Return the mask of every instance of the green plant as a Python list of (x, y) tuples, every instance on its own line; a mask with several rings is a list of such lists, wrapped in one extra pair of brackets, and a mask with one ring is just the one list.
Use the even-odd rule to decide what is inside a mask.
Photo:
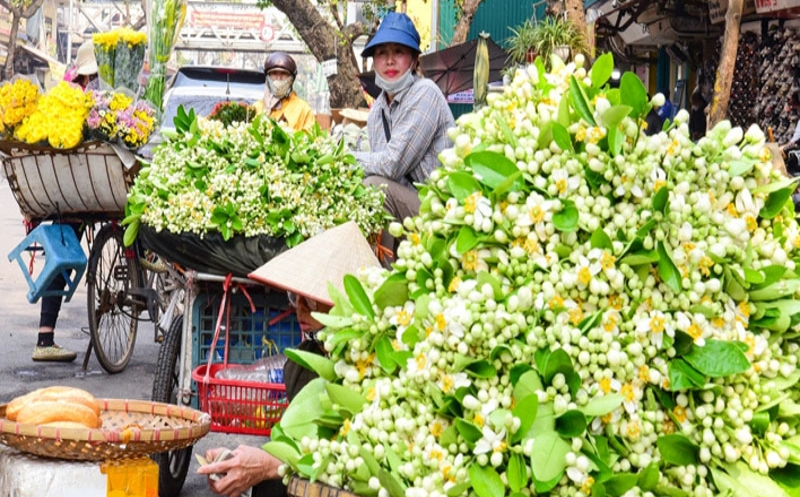
[(563, 47), (568, 48), (571, 53), (585, 51), (586, 43), (584, 35), (570, 20), (559, 17), (548, 17), (536, 24), (533, 31), (534, 46), (538, 55), (542, 57), (546, 65), (549, 65), (550, 57), (554, 53), (556, 48)]
[(509, 30), (514, 34), (506, 39), (507, 52), (508, 52), (510, 61), (514, 64), (521, 64), (533, 62), (530, 58), (535, 58), (535, 50), (536, 43), (535, 30), (535, 26), (529, 18), (522, 24), (515, 27), (510, 27)]

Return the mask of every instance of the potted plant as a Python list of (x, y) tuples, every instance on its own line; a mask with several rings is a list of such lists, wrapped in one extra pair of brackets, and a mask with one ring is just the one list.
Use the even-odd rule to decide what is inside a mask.
[(513, 33), (506, 41), (507, 49), (510, 61), (514, 64), (524, 64), (534, 62), (537, 54), (536, 51), (535, 24), (529, 19), (522, 24), (508, 29)]
[(534, 46), (537, 52), (544, 59), (545, 64), (549, 66), (550, 59), (553, 54), (557, 55), (563, 60), (567, 60), (575, 52), (585, 51), (586, 45), (585, 38), (582, 32), (568, 19), (560, 17), (553, 17), (549, 16), (537, 23), (533, 30)]

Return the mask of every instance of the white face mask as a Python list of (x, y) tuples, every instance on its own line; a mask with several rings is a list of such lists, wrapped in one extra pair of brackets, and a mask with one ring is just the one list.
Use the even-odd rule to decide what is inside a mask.
[(273, 96), (279, 99), (285, 98), (291, 91), (292, 84), (293, 82), (293, 78), (288, 78), (280, 80), (267, 77), (267, 85), (270, 92)]
[(389, 81), (383, 78), (376, 72), (375, 77), (375, 81), (376, 85), (388, 94), (393, 96), (401, 92), (411, 86), (414, 81), (414, 77), (410, 67), (409, 70), (401, 77), (394, 81)]

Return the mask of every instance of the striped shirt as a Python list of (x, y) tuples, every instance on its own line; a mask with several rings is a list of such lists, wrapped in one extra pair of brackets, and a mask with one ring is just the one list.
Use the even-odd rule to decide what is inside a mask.
[[(371, 175), (382, 176), (411, 187), (413, 183), (423, 183), (433, 170), (439, 166), (438, 153), (453, 144), (447, 135), (447, 130), (455, 125), (452, 113), (440, 89), (430, 80), (415, 77), (415, 82), (407, 89), (397, 94), (389, 106), (384, 92), (376, 99), (369, 114), (367, 127), (371, 152), (355, 152), (354, 155), (363, 168), (367, 176)], [(385, 115), (390, 132), (390, 139), (387, 143), (382, 114)]]

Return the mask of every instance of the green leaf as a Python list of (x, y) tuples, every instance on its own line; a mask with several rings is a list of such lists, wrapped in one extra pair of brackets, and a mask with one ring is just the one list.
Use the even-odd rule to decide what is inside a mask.
[(800, 468), (796, 465), (790, 464), (782, 468), (777, 468), (769, 472), (771, 477), (771, 478), (780, 485), (783, 490), (791, 497), (796, 497), (800, 496)]
[(294, 468), (296, 468), (301, 455), (298, 450), (287, 443), (275, 441), (270, 441), (261, 446), (261, 448), (284, 463), (288, 464)]
[(714, 378), (719, 378), (745, 372), (751, 367), (750, 362), (740, 348), (735, 342), (711, 339), (705, 341), (704, 347), (693, 345), (689, 353), (683, 356), (685, 360), (701, 373)]
[(130, 247), (134, 242), (137, 236), (140, 229), (141, 224), (138, 218), (127, 225), (127, 226), (123, 235), (123, 243), (125, 247)]
[(651, 462), (646, 468), (639, 473), (638, 481), (638, 485), (644, 492), (652, 491), (657, 486), (660, 476), (660, 472), (657, 463)]
[(479, 497), (503, 497), (505, 494), (505, 485), (497, 472), (494, 468), (481, 466), (476, 463), (470, 465), (468, 472), (473, 489)]
[(795, 188), (798, 181), (800, 181), (797, 177), (792, 178), (788, 178), (778, 181), (774, 181), (760, 185), (752, 190), (752, 193), (756, 194), (759, 193), (770, 193), (778, 191), (783, 189), (790, 188)]
[(471, 482), (467, 480), (457, 484), (449, 488), (445, 494), (449, 497), (458, 497), (468, 491), (472, 487)]
[(563, 232), (568, 233), (575, 231), (577, 229), (579, 218), (579, 211), (571, 201), (562, 201), (563, 207), (561, 211), (554, 213), (552, 217), (553, 223), (557, 229)]
[(280, 421), (281, 428), (287, 435), (296, 440), (300, 440), (304, 437), (316, 438), (318, 428), (314, 420), (323, 416), (325, 411), (320, 400), (321, 396), (325, 395), (326, 380), (322, 378), (316, 378), (303, 387), (286, 409)]
[(456, 240), (456, 250), (460, 256), (461, 255), (473, 249), (478, 243), (479, 239), (474, 229), (469, 226), (462, 226)]
[(661, 241), (658, 245), (659, 260), (658, 265), (658, 273), (663, 282), (675, 293), (679, 293), (681, 289), (681, 276), (670, 255), (669, 254), (667, 246)]
[(679, 391), (703, 386), (705, 382), (705, 377), (685, 361), (681, 359), (674, 359), (669, 362), (668, 368), (670, 387), (670, 391)]
[(388, 277), (375, 292), (374, 296), (375, 304), (381, 309), (392, 306), (403, 306), (408, 299), (408, 282), (404, 274), (400, 273), (396, 273)]
[(493, 291), (494, 298), (497, 302), (504, 298), (502, 290), (502, 285), (498, 278), (490, 273), (485, 271), (482, 271), (477, 274), (476, 278), (477, 284), (477, 288), (482, 288), (485, 284), (489, 284)]
[(464, 158), (465, 165), (471, 168), (474, 174), (478, 176), (478, 181), (493, 189), (497, 188), (511, 176), (517, 175), (517, 179), (514, 183), (513, 191), (522, 189), (524, 183), (519, 175), (520, 171), (516, 165), (504, 155), (495, 152), (487, 151), (470, 153)]
[(607, 494), (612, 497), (619, 497), (637, 485), (638, 479), (638, 475), (627, 473), (620, 473), (612, 476), (603, 483), (605, 487)]
[(547, 131), (552, 135), (553, 130), (550, 124), (557, 123), (565, 127), (570, 126), (572, 120), (570, 114), (569, 106), (569, 102), (567, 98), (562, 98), (559, 103), (557, 111), (557, 118), (546, 124), (548, 125)]
[(531, 466), (534, 478), (538, 481), (543, 482), (550, 481), (561, 476), (566, 468), (566, 454), (571, 451), (571, 445), (565, 441), (554, 431), (548, 431), (540, 434), (535, 438), (531, 452)]
[(655, 219), (651, 219), (645, 223), (639, 230), (637, 230), (636, 236), (638, 239), (642, 239), (657, 225), (657, 221)]
[(730, 164), (729, 173), (732, 177), (741, 176), (746, 174), (750, 172), (757, 162), (757, 160), (745, 158), (741, 158), (743, 159), (732, 160)]
[(544, 378), (546, 383), (552, 382), (554, 376), (558, 373), (566, 375), (575, 371), (570, 356), (562, 349), (556, 349), (548, 354), (545, 362), (544, 371)]
[(380, 469), (380, 465), (374, 455), (371, 451), (366, 449), (364, 446), (359, 446), (359, 455), (361, 456), (369, 470), (370, 474), (373, 476), (378, 476)]
[(622, 405), (624, 398), (622, 395), (615, 393), (611, 393), (605, 395), (592, 398), (585, 406), (580, 407), (581, 412), (588, 416), (592, 417), (603, 416), (611, 412)]
[(514, 443), (520, 441), (526, 434), (535, 421), (538, 411), (538, 394), (530, 394), (518, 400), (512, 412), (512, 415), (520, 419), (520, 426), (516, 433), (512, 434), (511, 441)]
[(490, 363), (486, 360), (480, 360), (471, 364), (465, 368), (466, 372), (472, 376), (478, 378), (482, 378), (486, 379), (491, 378), (497, 376), (497, 371), (495, 367)]
[(661, 436), (657, 439), (656, 443), (662, 458), (668, 463), (679, 466), (684, 466), (697, 464), (698, 460), (699, 449), (687, 436), (676, 433)]
[(749, 291), (750, 300), (754, 301), (771, 300), (776, 300), (793, 295), (800, 287), (800, 279), (792, 279), (790, 280), (780, 280), (774, 283), (756, 290)]
[(581, 411), (575, 410), (568, 410), (560, 416), (556, 418), (556, 430), (562, 437), (571, 438), (580, 436), (585, 432), (587, 425), (586, 416)]
[(329, 381), (334, 381), (337, 377), (334, 370), (333, 362), (327, 357), (311, 352), (295, 349), (286, 348), (284, 352), (288, 359), (296, 363), (309, 370), (316, 372), (322, 378)]
[(509, 488), (514, 492), (518, 492), (523, 488), (527, 486), (529, 481), (524, 456), (520, 453), (512, 453), (509, 458), (506, 475), (507, 475)]
[(761, 271), (752, 269), (745, 267), (744, 270), (744, 278), (747, 283), (755, 285), (763, 284), (766, 279), (765, 274)]
[(591, 107), (583, 88), (574, 76), (570, 76), (570, 83), (569, 81), (570, 90), (569, 94), (570, 98), (570, 102), (575, 110), (582, 119), (594, 127), (596, 124)]
[[(786, 493), (773, 479), (766, 475), (762, 475), (750, 469), (748, 465), (742, 462), (731, 464), (722, 462), (718, 464), (724, 469), (727, 474), (723, 476), (722, 471), (710, 466), (715, 483), (719, 480), (724, 481), (728, 484), (732, 484), (734, 495), (745, 495), (751, 497), (787, 497)], [(729, 476), (730, 480), (726, 481), (724, 476)]]
[(631, 115), (645, 117), (642, 115), (644, 109), (647, 104), (647, 92), (640, 78), (635, 74), (631, 72), (624, 72), (620, 81), (620, 89), (621, 103), (632, 108)]
[(626, 264), (630, 266), (635, 266), (645, 264), (651, 264), (659, 261), (660, 257), (658, 251), (654, 250), (647, 251), (643, 250), (638, 252), (627, 255), (618, 262), (621, 264)]
[(543, 385), (538, 373), (534, 370), (530, 369), (521, 374), (518, 382), (514, 385), (513, 396), (518, 400), (523, 399), (531, 395), (537, 395), (537, 392), (543, 390)]
[(475, 192), (481, 190), (480, 184), (478, 182), (472, 175), (464, 172), (455, 172), (450, 174), (447, 179), (447, 186), (452, 194), (458, 201), (463, 203), (465, 199)]
[(493, 111), (491, 116), (495, 121), (497, 125), (500, 129), (506, 142), (514, 148), (518, 146), (517, 139), (507, 122), (503, 114), (497, 111)]
[(796, 187), (794, 186), (770, 193), (764, 205), (760, 211), (759, 216), (764, 219), (772, 219), (780, 213), (790, 199)]
[(353, 322), (352, 317), (334, 315), (329, 313), (320, 313), (320, 318), (315, 317), (315, 319), (325, 326), (330, 327), (336, 329), (340, 329), (352, 326)]
[(653, 210), (659, 212), (664, 213), (667, 203), (669, 197), (669, 193), (667, 187), (661, 187), (653, 197)]
[(398, 477), (384, 469), (379, 469), (378, 478), (382, 488), (383, 488), (388, 492), (391, 497), (405, 497), (405, 493), (406, 489)]
[(624, 119), (631, 113), (632, 109), (630, 106), (624, 105), (616, 105), (605, 110), (600, 117), (600, 124), (610, 130), (612, 128), (617, 129)]
[(456, 428), (461, 436), (470, 444), (474, 444), (482, 438), (482, 433), (480, 428), (472, 423), (467, 421), (462, 418), (457, 418), (455, 421)]
[(600, 89), (611, 77), (614, 67), (613, 55), (609, 52), (607, 52), (597, 58), (591, 69), (591, 73), (590, 74), (593, 88)]
[(602, 228), (599, 228), (593, 232), (590, 239), (591, 247), (605, 249), (611, 251), (613, 250), (613, 244), (611, 239), (605, 232)]
[(387, 372), (390, 373), (396, 369), (397, 363), (394, 358), (394, 347), (392, 346), (391, 339), (387, 336), (382, 336), (375, 344), (375, 351), (379, 363), (382, 369)]
[(552, 122), (552, 128), (553, 138), (555, 142), (561, 150), (573, 152), (574, 149), (571, 137), (566, 127), (561, 124), (556, 122)]
[(344, 287), (347, 294), (354, 309), (360, 314), (367, 317), (372, 318), (375, 316), (372, 304), (361, 284), (355, 276), (348, 274), (344, 275)]
[(625, 138), (625, 134), (617, 127), (608, 128), (607, 135), (607, 141), (609, 148), (610, 153), (612, 156), (616, 156), (620, 154), (622, 146), (624, 142)]

